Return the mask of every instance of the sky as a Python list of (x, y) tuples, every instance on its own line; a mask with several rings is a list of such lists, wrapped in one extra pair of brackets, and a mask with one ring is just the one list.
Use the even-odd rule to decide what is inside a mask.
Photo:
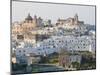
[(60, 4), (43, 3), (31, 2), (27, 2), (13, 1), (12, 4), (12, 22), (18, 21), (20, 21), (18, 22), (23, 21), (27, 16), (29, 12), (31, 16), (34, 17), (34, 15), (37, 15), (37, 17), (41, 17), (44, 21), (45, 20), (51, 19), (52, 23), (56, 23), (58, 19), (58, 18), (65, 19), (69, 18), (70, 17), (75, 17), (73, 16), (77, 13), (79, 17), (80, 22), (81, 21), (84, 21), (86, 25), (87, 24), (95, 25), (95, 6), (90, 6), (76, 5)]

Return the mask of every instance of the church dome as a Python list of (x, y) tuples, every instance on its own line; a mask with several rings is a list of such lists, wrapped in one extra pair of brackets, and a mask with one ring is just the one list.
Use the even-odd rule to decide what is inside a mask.
[(30, 15), (29, 13), (26, 19), (25, 17), (25, 20), (29, 20), (27, 21), (32, 20), (34, 19), (30, 16)]

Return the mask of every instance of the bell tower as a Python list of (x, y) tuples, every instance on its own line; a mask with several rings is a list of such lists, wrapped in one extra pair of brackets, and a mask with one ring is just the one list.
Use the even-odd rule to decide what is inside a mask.
[(74, 24), (77, 25), (78, 23), (78, 14), (76, 13), (74, 17)]

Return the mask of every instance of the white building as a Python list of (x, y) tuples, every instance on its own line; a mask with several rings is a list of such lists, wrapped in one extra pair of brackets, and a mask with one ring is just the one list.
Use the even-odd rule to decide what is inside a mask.
[(52, 36), (51, 38), (44, 40), (41, 42), (36, 43), (36, 45), (32, 46), (28, 44), (25, 44), (25, 46), (20, 48), (17, 48), (16, 51), (16, 55), (20, 56), (21, 55), (22, 56), (29, 53), (34, 53), (42, 55), (47, 54), (54, 53), (52, 52), (57, 52), (62, 48), (64, 48), (69, 51), (93, 51), (95, 48), (95, 40), (92, 39), (91, 41), (90, 37), (86, 36), (77, 37), (73, 36), (58, 36), (60, 37), (56, 36)]
[[(18, 61), (22, 61), (22, 63), (26, 62), (27, 61), (26, 56), (28, 54), (35, 53), (33, 54), (40, 55), (44, 55), (49, 54), (54, 52), (58, 52), (61, 50), (59, 49), (65, 48), (65, 50), (70, 51), (86, 51), (95, 52), (95, 46), (96, 48), (95, 43), (95, 38), (93, 38), (90, 36), (77, 36), (79, 37), (71, 36), (58, 36), (60, 37), (56, 36), (52, 36), (51, 38), (44, 40), (41, 42), (36, 43), (33, 47), (33, 45), (30, 44), (32, 43), (20, 43), (21, 45), (16, 48), (16, 58), (21, 60)], [(74, 58), (71, 57), (70, 61), (73, 62), (74, 60)], [(75, 61), (76, 61), (76, 57), (75, 56)], [(80, 61), (80, 59), (77, 59), (78, 60)], [(80, 58), (79, 56), (78, 58)]]
[(64, 48), (67, 50), (81, 51), (89, 51), (91, 43), (90, 45), (90, 42), (89, 37), (85, 36), (80, 37), (70, 36), (58, 36), (60, 37), (56, 36), (52, 36), (50, 39), (44, 40), (44, 41), (37, 44), (37, 50), (44, 51), (47, 53), (49, 53), (53, 51), (51, 50), (59, 51), (59, 49)]

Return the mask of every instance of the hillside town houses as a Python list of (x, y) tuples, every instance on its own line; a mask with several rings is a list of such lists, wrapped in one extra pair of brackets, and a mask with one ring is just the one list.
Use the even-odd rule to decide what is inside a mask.
[[(58, 19), (56, 23), (57, 24), (53, 24), (50, 19), (49, 19), (45, 21), (40, 17), (37, 17), (36, 15), (33, 17), (29, 16), (31, 15), (29, 13), (28, 15), (25, 19), (25, 20), (20, 22), (16, 22), (12, 23), (12, 53), (15, 54), (17, 63), (25, 63), (30, 62), (27, 64), (31, 63), (31, 60), (35, 60), (37, 63), (40, 59), (39, 55), (40, 56), (44, 56), (52, 53), (57, 52), (59, 53), (60, 49), (65, 49), (67, 51), (88, 51), (94, 53), (95, 53), (96, 46), (95, 39), (96, 41), (95, 34), (95, 29), (93, 29), (91, 28), (93, 25), (84, 24), (86, 23), (83, 21), (79, 21), (78, 17), (78, 13), (77, 15), (76, 13), (74, 17), (70, 17), (66, 19)], [(70, 56), (71, 61), (76, 61), (81, 62), (81, 56), (76, 55), (76, 57)], [(15, 62), (15, 59), (13, 59), (14, 60)], [(90, 27), (91, 29), (89, 29)], [(30, 56), (30, 60), (29, 58)]]

